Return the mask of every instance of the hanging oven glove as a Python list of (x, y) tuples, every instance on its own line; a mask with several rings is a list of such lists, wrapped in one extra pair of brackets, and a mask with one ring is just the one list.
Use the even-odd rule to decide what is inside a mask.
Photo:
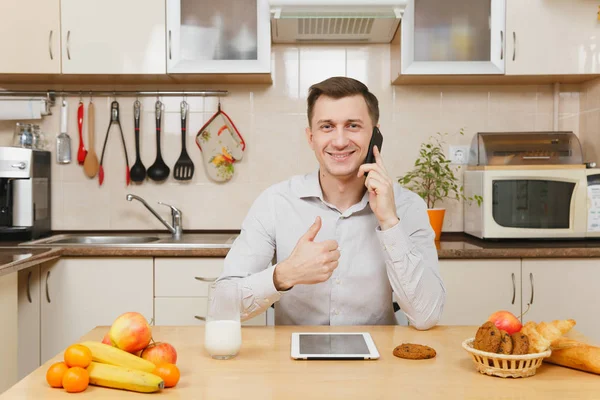
[(243, 138), (228, 115), (222, 111), (219, 103), (218, 110), (200, 130), (196, 137), (196, 143), (201, 151), (205, 166), (205, 170), (210, 179), (219, 182), (226, 182), (230, 180), (234, 173), (234, 162), (241, 160), (245, 149), (245, 143)]

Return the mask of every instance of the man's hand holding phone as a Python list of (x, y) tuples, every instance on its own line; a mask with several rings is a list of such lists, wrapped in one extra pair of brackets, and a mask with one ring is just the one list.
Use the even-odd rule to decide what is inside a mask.
[(369, 203), (372, 210), (379, 222), (381, 230), (386, 230), (396, 225), (399, 221), (397, 216), (392, 179), (389, 176), (383, 164), (379, 147), (375, 146), (372, 150), (374, 155), (375, 163), (366, 163), (360, 166), (357, 177), (366, 175), (365, 184), (369, 193)]
[(279, 263), (275, 269), (273, 278), (275, 286), (277, 290), (287, 290), (297, 284), (314, 284), (326, 281), (330, 278), (333, 272), (337, 268), (340, 255), (337, 241), (333, 240), (328, 240), (321, 242), (315, 242), (314, 240), (320, 229), (322, 224), (321, 218), (317, 217), (315, 221), (304, 235), (300, 238), (291, 254), (286, 260)]

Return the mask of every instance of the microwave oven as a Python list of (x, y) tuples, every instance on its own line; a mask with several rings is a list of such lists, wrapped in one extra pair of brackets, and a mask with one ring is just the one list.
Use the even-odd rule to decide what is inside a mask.
[(483, 197), (480, 205), (475, 201), (464, 203), (464, 232), (482, 239), (527, 238), (581, 238), (600, 237), (600, 168), (586, 168), (584, 164), (578, 165), (550, 165), (506, 168), (498, 167), (477, 167), (464, 171), (464, 193), (466, 197), (478, 195)]

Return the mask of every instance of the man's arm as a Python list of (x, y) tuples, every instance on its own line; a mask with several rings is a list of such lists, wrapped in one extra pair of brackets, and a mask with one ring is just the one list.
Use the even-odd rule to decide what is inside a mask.
[(402, 310), (406, 315), (411, 324), (420, 330), (428, 329), (436, 325), (440, 318), (445, 301), (445, 289), (439, 271), (439, 264), (434, 240), (435, 236), (428, 219), (425, 203), (421, 199), (408, 206), (395, 225), (386, 229), (377, 228), (377, 235), (385, 255), (388, 278)]
[(240, 285), (242, 301), (241, 319), (246, 320), (264, 312), (282, 296), (274, 286), (273, 277), (275, 266), (268, 267), (273, 258), (275, 250), (275, 223), (273, 215), (272, 199), (269, 188), (257, 198), (250, 209), (242, 225), (240, 234), (233, 244), (225, 259), (223, 274), (217, 280), (236, 279)]

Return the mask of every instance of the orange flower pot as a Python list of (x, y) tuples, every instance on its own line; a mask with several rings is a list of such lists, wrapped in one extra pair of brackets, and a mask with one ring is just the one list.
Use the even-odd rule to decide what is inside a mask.
[(441, 234), (445, 213), (445, 209), (441, 208), (442, 209), (429, 209), (427, 210), (430, 222), (431, 225), (435, 233), (435, 240), (436, 242), (440, 240)]

